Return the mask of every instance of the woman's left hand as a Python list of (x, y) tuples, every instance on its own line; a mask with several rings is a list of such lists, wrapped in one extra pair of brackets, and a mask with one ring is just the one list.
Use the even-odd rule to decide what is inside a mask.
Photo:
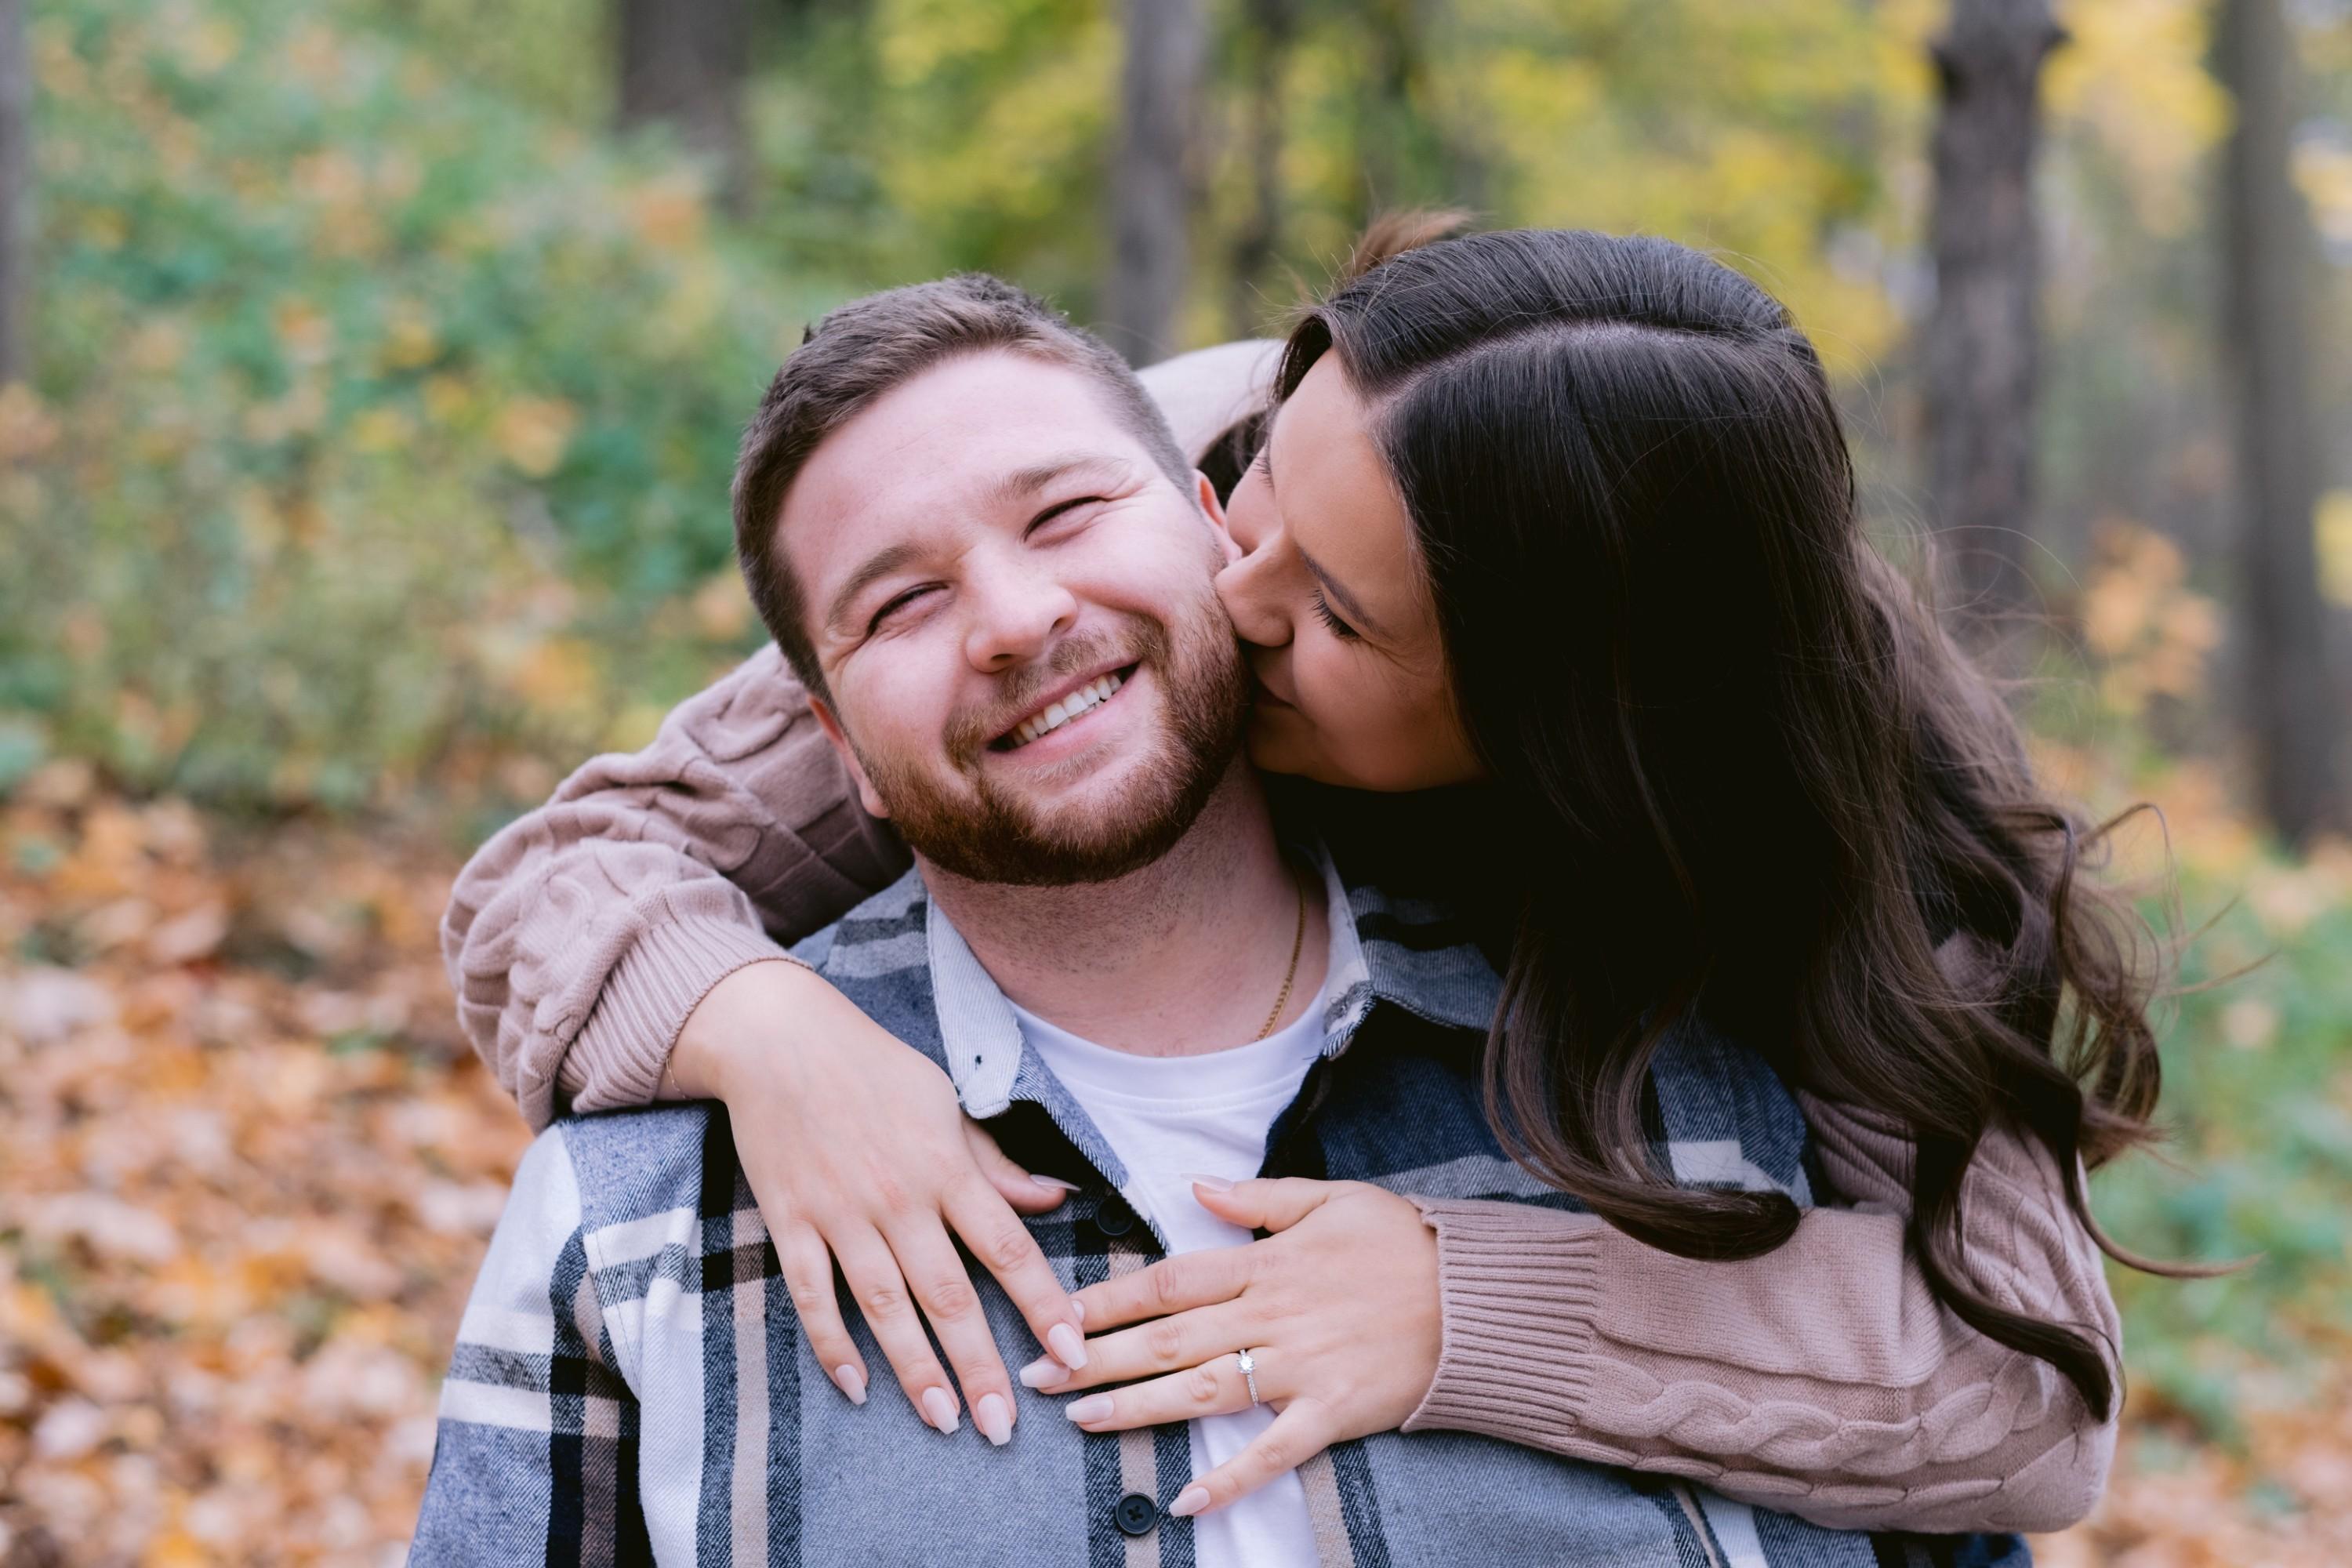
[(1112, 1431), (1246, 1410), (1252, 1402), (1235, 1352), (1252, 1352), (1258, 1395), (1277, 1416), (1242, 1453), (1191, 1483), (1170, 1508), (1180, 1516), (1223, 1506), (1300, 1465), (1333, 1443), (1398, 1427), (1417, 1407), (1436, 1373), (1442, 1342), (1437, 1237), (1410, 1201), (1368, 1183), (1256, 1178), (1220, 1192), (1202, 1180), (1193, 1189), (1204, 1208), (1233, 1224), (1276, 1233), (1244, 1246), (1182, 1254), (1076, 1293), (1088, 1333), (1087, 1366), (1074, 1374), (1049, 1356), (1022, 1371), (1022, 1382), (1053, 1394), (1126, 1383), (1129, 1384), (1075, 1401), (1065, 1413), (1086, 1431)]

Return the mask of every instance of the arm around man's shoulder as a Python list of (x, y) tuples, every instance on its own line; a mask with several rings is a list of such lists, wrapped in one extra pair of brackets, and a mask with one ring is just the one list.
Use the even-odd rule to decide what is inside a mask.
[(559, 1089), (580, 1110), (650, 1102), (672, 1042), (698, 1001), (724, 976), (822, 927), (904, 871), (905, 853), (887, 826), (866, 816), (799, 683), (772, 644), (672, 711), (643, 751), (595, 756), (566, 778), (546, 804), (505, 826), (477, 852), (457, 878), (441, 928), (442, 952), (467, 1034), (535, 1127), (555, 1115)]

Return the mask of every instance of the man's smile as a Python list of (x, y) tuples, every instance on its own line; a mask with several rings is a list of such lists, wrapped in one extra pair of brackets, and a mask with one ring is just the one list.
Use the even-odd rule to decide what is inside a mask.
[(989, 743), (990, 751), (1007, 752), (1025, 750), (1049, 735), (1059, 734), (1113, 701), (1140, 668), (1139, 662), (1129, 661), (1068, 680), (1030, 708)]

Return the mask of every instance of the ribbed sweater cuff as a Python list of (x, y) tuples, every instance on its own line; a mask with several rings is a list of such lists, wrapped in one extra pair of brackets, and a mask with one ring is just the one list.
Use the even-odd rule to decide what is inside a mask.
[(1441, 1359), (1432, 1386), (1402, 1429), (1450, 1428), (1552, 1449), (1580, 1427), (1593, 1379), (1601, 1221), (1503, 1203), (1412, 1198), (1426, 1222), (1438, 1232), (1443, 1325)]
[(558, 1079), (574, 1110), (588, 1111), (646, 1105), (657, 1099), (661, 1074), (678, 1035), (702, 998), (728, 975), (751, 963), (772, 959), (800, 963), (764, 933), (733, 921), (690, 918), (649, 924), (625, 952), (604, 981), (593, 1011), (562, 1061)]

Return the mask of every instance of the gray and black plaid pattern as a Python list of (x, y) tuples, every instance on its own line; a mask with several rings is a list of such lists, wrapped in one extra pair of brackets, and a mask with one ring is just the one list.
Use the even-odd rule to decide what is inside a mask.
[[(1027, 1390), (1010, 1447), (931, 1432), (882, 1379), (867, 1407), (852, 1408), (809, 1357), (721, 1107), (697, 1105), (572, 1119), (549, 1131), (526, 1161), (459, 1336), (415, 1562), (498, 1563), (1087, 1564), (1088, 1568), (1192, 1568), (1192, 1529), (1163, 1511), (1191, 1476), (1187, 1428), (1087, 1435)], [(2016, 1568), (2029, 1560), (2017, 1538), (1916, 1539), (1833, 1532), (1675, 1480), (1603, 1468), (1463, 1433), (1384, 1434), (1339, 1445), (1300, 1471), (1324, 1564), (1580, 1562), (1720, 1568)], [(1574, 1206), (1505, 1157), (1484, 1120), (1476, 1059), (1497, 982), (1442, 910), (1342, 884), (1326, 870), (1337, 911), (1326, 1052), (1269, 1139), (1267, 1173), (1373, 1182), (1398, 1191)], [(872, 1017), (949, 1069), (965, 1100), (1034, 1167), (1069, 1175), (1085, 1188), (1031, 1228), (1064, 1282), (1074, 1289), (1149, 1263), (1163, 1244), (1118, 1194), (1125, 1172), (1074, 1100), (1019, 1040), (992, 990), (910, 876), (800, 950)], [(1653, 1070), (1661, 1155), (1684, 1183), (1813, 1194), (1801, 1114), (1766, 1066), (1732, 1043), (1693, 1029), (1672, 1040)], [(1017, 1313), (984, 1273), (975, 1276), (997, 1342), (1017, 1355), (1031, 1342)], [(854, 1311), (846, 1314), (870, 1366), (887, 1365)]]

